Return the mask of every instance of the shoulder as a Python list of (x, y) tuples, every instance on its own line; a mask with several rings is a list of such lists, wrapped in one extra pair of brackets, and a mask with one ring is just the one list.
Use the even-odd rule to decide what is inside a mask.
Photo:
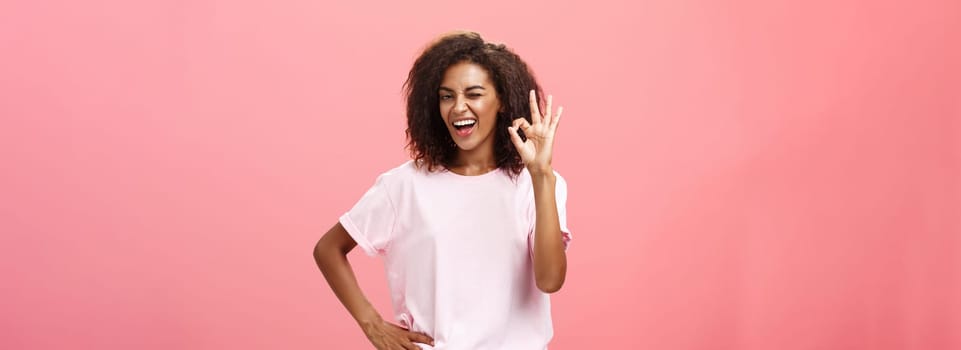
[(382, 177), (396, 177), (409, 176), (412, 172), (416, 171), (416, 167), (413, 160), (408, 160), (397, 166), (388, 170), (381, 174)]
[(377, 179), (377, 182), (385, 186), (390, 187), (402, 186), (403, 184), (408, 183), (412, 180), (419, 177), (425, 176), (428, 174), (426, 169), (419, 168), (413, 160), (409, 160), (380, 174)]

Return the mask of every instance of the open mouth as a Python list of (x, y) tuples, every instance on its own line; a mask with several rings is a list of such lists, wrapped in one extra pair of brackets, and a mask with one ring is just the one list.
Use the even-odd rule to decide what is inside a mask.
[(474, 129), (476, 125), (476, 120), (469, 119), (467, 120), (460, 120), (453, 123), (455, 129), (458, 136), (467, 136), (471, 134)]

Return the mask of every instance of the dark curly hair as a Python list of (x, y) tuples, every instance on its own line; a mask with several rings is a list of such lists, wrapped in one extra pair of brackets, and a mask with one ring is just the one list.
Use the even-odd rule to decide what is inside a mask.
[(524, 165), (509, 136), (508, 129), (514, 119), (522, 117), (531, 123), (529, 95), (530, 90), (536, 90), (539, 104), (542, 91), (527, 64), (516, 54), (503, 45), (485, 42), (477, 32), (455, 32), (444, 35), (429, 45), (413, 64), (404, 86), (407, 103), (407, 147), (417, 166), (426, 166), (429, 172), (439, 168), (449, 169), (455, 159), (458, 150), (445, 125), (440, 113), (438, 91), (447, 68), (464, 61), (476, 64), (484, 68), (493, 82), (501, 106), (494, 131), (494, 156), (497, 168), (506, 170), (513, 179), (520, 173)]

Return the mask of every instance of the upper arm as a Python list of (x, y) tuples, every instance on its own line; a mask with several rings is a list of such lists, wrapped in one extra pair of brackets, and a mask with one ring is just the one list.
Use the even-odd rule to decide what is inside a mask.
[(353, 238), (348, 233), (341, 223), (337, 222), (331, 229), (326, 232), (318, 242), (315, 249), (333, 248), (341, 252), (345, 255), (351, 251), (357, 244)]

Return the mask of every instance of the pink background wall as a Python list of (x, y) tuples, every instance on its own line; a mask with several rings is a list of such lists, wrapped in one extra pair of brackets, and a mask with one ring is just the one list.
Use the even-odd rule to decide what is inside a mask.
[[(0, 2), (0, 349), (368, 349), (365, 338), (329, 290), (309, 255), (314, 243), (371, 185), (377, 174), (405, 160), (401, 86), (413, 58), (430, 38), (449, 29), (468, 28), (510, 45), (532, 65), (545, 87), (566, 108), (554, 165), (570, 182), (569, 222), (575, 234), (567, 286), (553, 297), (556, 335), (552, 350), (593, 347), (661, 349), (961, 349), (961, 3), (954, 1), (749, 1), (543, 2), (414, 2), (407, 5), (350, 1), (337, 6), (316, 1), (26, 1)], [(351, 257), (364, 289), (385, 314), (390, 309), (380, 262), (355, 251)]]

